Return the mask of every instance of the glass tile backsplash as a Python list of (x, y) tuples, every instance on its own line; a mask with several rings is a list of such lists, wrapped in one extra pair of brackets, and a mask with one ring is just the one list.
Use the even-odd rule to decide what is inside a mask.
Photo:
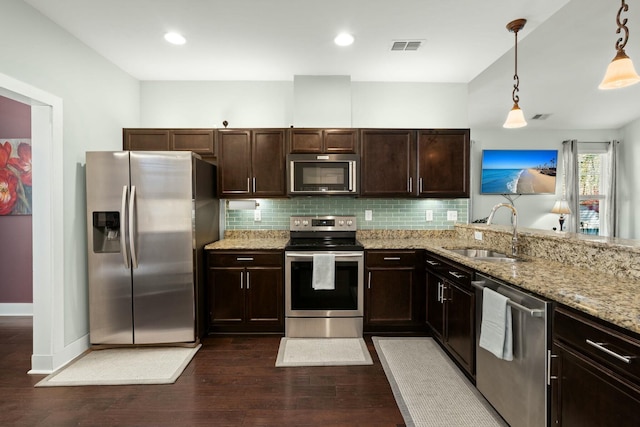
[[(316, 197), (302, 197), (289, 199), (258, 199), (260, 215), (260, 220), (256, 221), (254, 216), (255, 210), (232, 210), (226, 209), (225, 226), (227, 230), (261, 229), (268, 230), (289, 230), (289, 216), (296, 215), (355, 215), (357, 219), (358, 229), (367, 230), (390, 229), (427, 229), (442, 230), (453, 229), (455, 223), (468, 223), (469, 199), (360, 199), (333, 197), (328, 198)], [(365, 220), (365, 210), (372, 210), (372, 218), (369, 222)], [(427, 220), (427, 211), (431, 211), (432, 220)], [(457, 219), (447, 219), (454, 211)]]

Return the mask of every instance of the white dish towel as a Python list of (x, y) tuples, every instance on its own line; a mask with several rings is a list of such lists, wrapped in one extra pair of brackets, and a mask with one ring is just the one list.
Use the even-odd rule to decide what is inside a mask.
[(335, 254), (313, 254), (312, 288), (315, 290), (335, 290)]
[(508, 361), (513, 360), (512, 336), (512, 321), (511, 308), (507, 303), (510, 299), (486, 287), (483, 290), (482, 320), (479, 346), (490, 352), (500, 359)]

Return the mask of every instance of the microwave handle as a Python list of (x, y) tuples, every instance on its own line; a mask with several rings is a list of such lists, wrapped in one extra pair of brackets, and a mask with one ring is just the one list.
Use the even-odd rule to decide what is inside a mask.
[(354, 167), (355, 161), (351, 161), (347, 164), (349, 164), (349, 175), (350, 177), (349, 182), (349, 186), (348, 190), (351, 192), (355, 191), (354, 190), (354, 185), (356, 177), (355, 176), (355, 165)]

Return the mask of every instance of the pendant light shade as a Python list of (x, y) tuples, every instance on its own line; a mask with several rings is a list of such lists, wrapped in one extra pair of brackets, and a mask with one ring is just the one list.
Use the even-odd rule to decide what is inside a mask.
[(628, 9), (628, 5), (622, 0), (620, 8), (617, 15), (616, 20), (618, 27), (616, 33), (624, 32), (624, 37), (617, 39), (615, 46), (617, 51), (616, 55), (607, 68), (604, 78), (598, 87), (601, 89), (614, 89), (629, 86), (640, 82), (640, 77), (637, 73), (630, 58), (625, 53), (624, 48), (628, 40), (629, 31), (626, 25), (627, 19), (620, 20), (623, 10), (625, 13)]
[(518, 19), (507, 24), (506, 28), (515, 34), (515, 55), (514, 82), (512, 94), (513, 106), (509, 112), (506, 120), (502, 127), (507, 128), (519, 128), (527, 125), (524, 115), (518, 104), (519, 100), (518, 91), (519, 93), (519, 79), (517, 71), (517, 34), (524, 26), (526, 22), (526, 19)]
[(518, 128), (526, 126), (527, 124), (522, 111), (519, 107), (517, 102), (509, 112), (506, 120), (502, 127), (507, 128)]

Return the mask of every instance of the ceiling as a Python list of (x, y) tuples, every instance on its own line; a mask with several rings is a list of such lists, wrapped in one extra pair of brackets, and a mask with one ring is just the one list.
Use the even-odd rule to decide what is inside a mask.
[[(640, 117), (640, 85), (613, 91), (599, 91), (597, 86), (615, 52), (617, 3), (604, 0), (463, 0), (453, 1), (431, 0), (225, 0), (23, 0), (138, 80), (293, 80), (293, 75), (350, 75), (352, 81), (467, 83), (469, 87), (469, 123), (471, 127), (499, 128), (511, 106), (514, 59), (514, 36), (504, 28), (512, 19), (525, 18), (528, 22), (518, 36), (518, 72), (520, 79), (520, 103), (531, 129), (617, 129)], [(632, 4), (627, 14), (631, 36), (625, 51), (640, 64), (640, 24), (640, 6)], [(340, 31), (352, 32), (356, 42), (348, 47), (337, 47), (332, 40)], [(422, 41), (418, 51), (390, 51), (394, 41)], [(186, 37), (187, 43), (181, 46), (170, 45), (162, 39), (166, 31), (178, 31)], [(534, 114), (550, 114), (546, 120), (530, 120)]]

